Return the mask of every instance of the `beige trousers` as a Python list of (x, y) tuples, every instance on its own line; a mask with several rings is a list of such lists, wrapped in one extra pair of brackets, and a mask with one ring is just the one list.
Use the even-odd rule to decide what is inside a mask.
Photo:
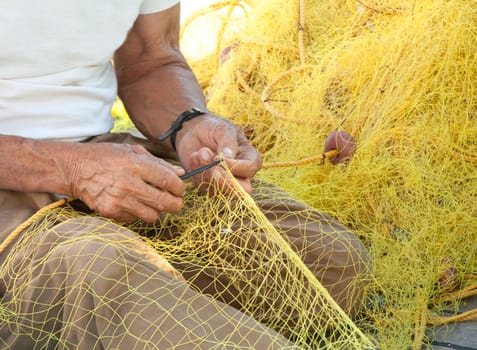
[[(239, 294), (251, 286), (227, 286), (227, 275), (216, 269), (206, 269), (196, 274), (185, 264), (174, 264), (181, 273), (181, 278), (158, 256), (150, 258), (155, 253), (132, 231), (100, 218), (91, 217), (63, 218), (61, 214), (49, 218), (48, 223), (39, 223), (35, 235), (20, 235), (21, 244), (14, 244), (1, 254), (0, 285), (0, 348), (12, 349), (250, 349), (293, 349), (298, 348), (285, 337), (255, 320), (254, 315), (248, 316), (238, 310), (241, 308)], [(255, 194), (255, 201), (272, 224), (284, 234), (286, 240), (343, 309), (353, 316), (362, 303), (366, 277), (369, 273), (368, 256), (361, 242), (336, 221), (293, 200), (284, 193), (281, 198), (276, 196), (277, 189), (269, 185), (275, 196), (270, 197), (266, 186), (261, 186), (262, 190)], [(0, 191), (0, 235), (2, 240), (16, 227), (39, 209), (55, 200), (51, 195)], [(146, 141), (121, 134), (100, 136), (89, 142), (123, 142), (144, 144), (149, 150), (163, 158), (167, 156)], [(284, 271), (277, 271), (277, 277)]]

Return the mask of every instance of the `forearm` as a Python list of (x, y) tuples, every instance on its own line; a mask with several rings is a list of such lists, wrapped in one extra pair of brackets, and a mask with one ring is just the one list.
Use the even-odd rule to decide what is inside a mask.
[(62, 142), (33, 140), (14, 136), (0, 135), (0, 188), (11, 190), (29, 192), (46, 192), (70, 195), (70, 190), (66, 174), (68, 167), (71, 162), (70, 155), (74, 144)]
[[(126, 74), (118, 74), (119, 78), (119, 95), (124, 103), (131, 118), (140, 131), (149, 138), (156, 141), (161, 134), (168, 129), (177, 116), (183, 112), (193, 107), (197, 107), (202, 109), (206, 109), (206, 102), (202, 91), (194, 75), (185, 63), (176, 62), (149, 69), (146, 74), (142, 72), (134, 74), (138, 79), (127, 79)], [(170, 143), (168, 139), (165, 146), (170, 148)]]
[[(138, 18), (122, 46), (115, 51), (114, 64), (118, 80), (118, 93), (124, 104), (129, 115), (141, 132), (153, 141), (157, 141), (158, 137), (167, 130), (179, 114), (194, 107), (205, 109), (206, 105), (204, 94), (179, 47), (180, 17), (180, 9), (178, 5), (154, 14), (142, 15)], [(164, 146), (172, 148), (168, 139)], [(186, 122), (187, 127), (195, 122)]]

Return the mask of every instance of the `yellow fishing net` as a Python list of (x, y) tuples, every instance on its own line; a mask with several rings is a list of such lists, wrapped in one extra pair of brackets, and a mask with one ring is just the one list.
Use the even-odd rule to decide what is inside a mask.
[[(432, 334), (424, 334), (425, 325), (446, 321), (435, 317), (448, 308), (455, 311), (448, 303), (475, 292), (477, 237), (477, 3), (473, 1), (383, 1), (375, 0), (291, 1), (222, 1), (190, 17), (184, 24), (182, 34), (183, 47), (208, 96), (210, 108), (238, 123), (264, 155), (265, 167), (259, 174), (260, 178), (276, 183), (314, 207), (332, 214), (359, 233), (371, 250), (375, 280), (370, 289), (369, 319), (383, 349), (417, 348), (432, 339)], [(357, 150), (349, 163), (334, 165), (327, 161), (321, 165), (319, 160), (327, 137), (333, 130), (345, 130), (357, 140)], [(201, 28), (211, 28), (210, 42), (196, 55)], [(476, 311), (460, 316), (463, 320), (476, 317)], [(459, 288), (463, 290), (447, 297), (446, 293)]]
[[(295, 201), (275, 186), (258, 182), (253, 199), (237, 185), (233, 197), (218, 194), (212, 198), (190, 190), (185, 198), (186, 208), (178, 215), (163, 215), (155, 225), (147, 225), (140, 221), (121, 226), (83, 212), (78, 203), (61, 201), (41, 211), (22, 227), (21, 235), (0, 270), (0, 280), (5, 287), (0, 326), (7, 325), (8, 337), (0, 327), (4, 347), (16, 349), (19, 344), (34, 344), (38, 348), (58, 348), (75, 349), (78, 343), (84, 348), (137, 349), (375, 349), (373, 342), (342, 309), (354, 315), (363, 302), (363, 287), (369, 278), (367, 257), (362, 248), (346, 229), (333, 219)], [(329, 277), (327, 269), (332, 269), (337, 279), (335, 284)], [(322, 276), (327, 289), (319, 280)]]
[[(312, 1), (232, 0), (219, 2), (195, 14), (183, 23), (181, 45), (207, 96), (210, 109), (237, 122), (264, 156), (265, 166), (259, 173), (253, 200), (238, 188), (233, 198), (222, 196), (211, 198), (188, 191), (185, 210), (178, 215), (165, 215), (153, 226), (138, 222), (123, 227), (74, 210), (68, 204), (42, 211), (16, 243), (0, 271), (0, 279), (9, 281), (7, 298), (0, 309), (1, 326), (8, 325), (10, 332), (48, 347), (72, 348), (79, 339), (111, 349), (126, 344), (132, 349), (196, 348), (287, 349), (418, 349), (433, 339), (426, 326), (446, 322), (449, 309), (455, 313), (461, 299), (476, 292), (477, 257), (477, 5), (474, 0), (450, 1), (366, 1), (354, 0)], [(328, 136), (335, 130), (348, 132), (356, 141), (356, 149), (345, 163), (330, 162), (343, 145), (324, 147)], [(118, 118), (117, 131), (132, 127), (119, 101), (113, 111)], [(371, 274), (367, 273), (365, 256), (345, 227), (353, 231), (369, 250)], [(346, 281), (345, 285), (320, 278), (329, 269)], [(299, 206), (282, 191), (266, 183), (274, 183), (309, 205)], [(164, 284), (153, 291), (146, 287), (151, 279)], [(451, 320), (476, 317), (472, 311)], [(61, 320), (57, 313), (61, 305), (67, 306)]]

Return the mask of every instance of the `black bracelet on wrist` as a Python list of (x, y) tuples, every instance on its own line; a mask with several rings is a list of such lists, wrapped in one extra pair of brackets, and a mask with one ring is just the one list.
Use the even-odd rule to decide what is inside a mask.
[(159, 136), (159, 141), (163, 141), (170, 137), (170, 141), (172, 146), (175, 151), (176, 149), (175, 141), (177, 132), (182, 128), (182, 124), (187, 121), (192, 119), (198, 116), (206, 114), (206, 112), (198, 108), (195, 107), (180, 114), (177, 118), (172, 124), (171, 126), (166, 132)]

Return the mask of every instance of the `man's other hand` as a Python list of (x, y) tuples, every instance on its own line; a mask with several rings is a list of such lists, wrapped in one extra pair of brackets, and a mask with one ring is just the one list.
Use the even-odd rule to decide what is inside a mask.
[(185, 191), (185, 183), (178, 177), (184, 174), (184, 169), (173, 165), (152, 155), (142, 146), (122, 144), (98, 143), (99, 144), (82, 144), (72, 156), (68, 166), (68, 173), (72, 196), (81, 200), (99, 215), (122, 222), (129, 222), (139, 218), (150, 223), (156, 221), (161, 212), (178, 212), (183, 206), (182, 197)]

